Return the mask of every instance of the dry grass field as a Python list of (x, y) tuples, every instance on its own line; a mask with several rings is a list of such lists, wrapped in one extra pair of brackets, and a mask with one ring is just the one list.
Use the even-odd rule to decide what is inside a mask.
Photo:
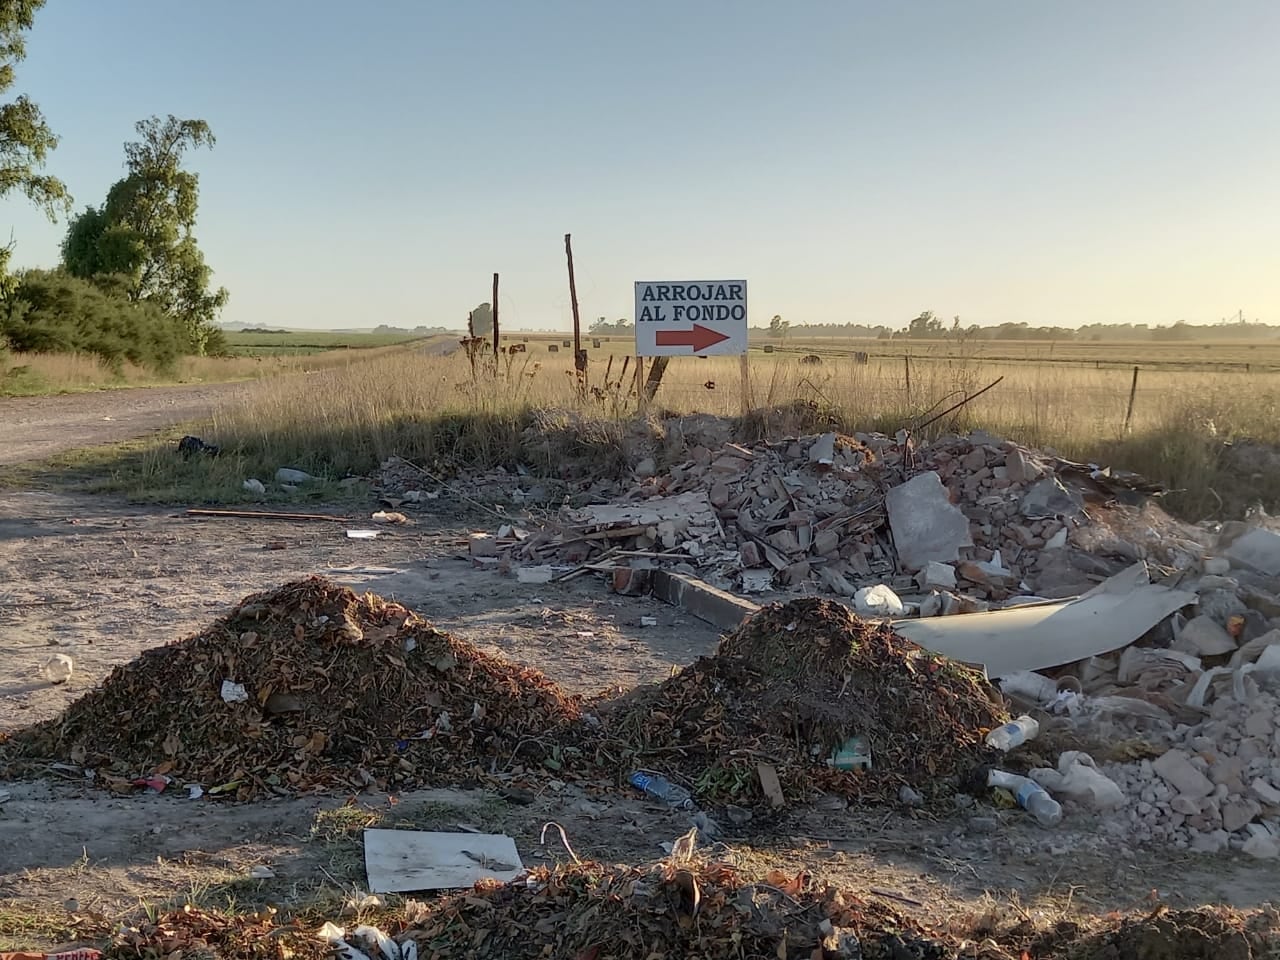
[[(1141, 368), (1129, 430), (1125, 430), (1133, 360), (1107, 365), (995, 361), (971, 357), (872, 357), (866, 364), (828, 350), (820, 363), (804, 363), (801, 354), (751, 350), (749, 408), (758, 411), (749, 429), (775, 437), (832, 423), (843, 431), (912, 429), (922, 436), (980, 428), (1070, 457), (1133, 469), (1166, 483), (1175, 491), (1169, 502), (1181, 515), (1199, 518), (1237, 513), (1255, 500), (1271, 506), (1280, 494), (1280, 477), (1272, 470), (1240, 466), (1239, 444), (1280, 445), (1280, 377), (1273, 373), (1227, 369)], [(446, 471), (455, 465), (509, 465), (530, 457), (521, 436), (537, 414), (540, 424), (572, 421), (581, 450), (614, 446), (623, 422), (638, 413), (633, 362), (622, 354), (630, 344), (619, 337), (590, 350), (586, 395), (577, 391), (570, 350), (546, 351), (547, 338), (530, 338), (526, 352), (480, 359), (474, 368), (461, 352), (445, 357), (420, 350), (393, 350), (366, 360), (318, 370), (308, 376), (269, 376), (198, 428), (229, 452), (214, 466), (200, 466), (201, 496), (237, 500), (241, 480), (287, 463), (332, 478), (366, 473), (387, 455), (401, 455)], [(744, 410), (737, 358), (680, 359), (672, 361), (649, 414), (696, 412), (738, 417)], [(157, 444), (118, 479), (116, 488), (156, 496), (177, 495), (196, 478)], [(996, 387), (920, 431), (919, 425), (998, 379)], [(529, 463), (529, 467), (554, 473), (559, 463)]]
[(171, 370), (161, 372), (128, 363), (116, 371), (92, 355), (67, 353), (40, 354), (0, 353), (0, 396), (30, 396), (145, 386), (232, 382), (343, 366), (405, 349), (402, 343), (388, 343), (384, 340), (305, 347), (305, 336), (292, 346), (281, 346), (277, 337), (264, 347), (255, 350), (252, 344), (241, 344), (233, 334), (231, 342), (238, 355), (225, 357), (181, 357)]

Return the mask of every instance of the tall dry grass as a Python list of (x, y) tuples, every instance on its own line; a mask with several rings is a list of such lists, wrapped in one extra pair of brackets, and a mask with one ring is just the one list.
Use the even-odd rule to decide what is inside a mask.
[[(807, 366), (794, 357), (752, 354), (749, 406), (756, 411), (743, 427), (773, 437), (826, 424), (845, 431), (912, 429), (1000, 377), (999, 385), (916, 435), (981, 429), (1068, 457), (1136, 470), (1173, 487), (1172, 508), (1192, 517), (1230, 514), (1255, 498), (1272, 507), (1280, 496), (1280, 476), (1239, 470), (1225, 442), (1246, 439), (1280, 445), (1280, 377), (1267, 374), (1142, 372), (1129, 431), (1124, 429), (1131, 380), (1129, 371), (999, 364), (960, 359), (912, 364), (909, 385), (904, 363), (887, 361), (860, 365), (843, 358)], [(638, 408), (630, 371), (623, 382), (617, 357), (606, 381), (606, 362), (592, 361), (585, 396), (579, 394), (569, 358), (520, 356), (473, 368), (462, 354), (447, 357), (401, 352), (301, 376), (271, 376), (219, 410), (203, 431), (227, 453), (216, 465), (178, 466), (167, 450), (149, 458), (150, 484), (162, 487), (173, 483), (173, 471), (197, 469), (232, 499), (243, 476), (270, 476), (278, 466), (289, 465), (330, 477), (365, 474), (393, 453), (444, 473), (458, 465), (516, 465), (551, 474), (590, 464), (603, 469), (617, 465), (619, 440)], [(737, 358), (674, 360), (648, 414), (704, 412), (735, 417), (744, 412)], [(556, 443), (538, 442), (553, 433)]]
[(181, 357), (171, 370), (157, 371), (126, 362), (116, 370), (92, 355), (72, 353), (33, 354), (29, 353), (0, 353), (0, 395), (31, 396), (133, 387), (245, 381), (294, 373), (338, 368), (404, 351), (403, 344), (375, 348), (337, 349), (302, 355), (211, 357)]

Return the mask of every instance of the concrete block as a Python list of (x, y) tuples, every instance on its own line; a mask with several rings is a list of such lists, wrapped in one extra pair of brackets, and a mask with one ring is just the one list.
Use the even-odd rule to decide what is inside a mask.
[(697, 578), (669, 571), (659, 570), (653, 572), (653, 592), (655, 596), (669, 604), (680, 608), (722, 630), (729, 631), (737, 629), (745, 620), (761, 609), (758, 605), (713, 587)]
[(1042, 474), (1040, 466), (1020, 449), (1016, 447), (1008, 452), (1005, 461), (1006, 476), (1012, 483), (1026, 483), (1039, 479)]
[(1226, 576), (1230, 570), (1230, 562), (1228, 558), (1224, 557), (1207, 557), (1202, 560), (1201, 568), (1204, 574), (1209, 575)]
[(1194, 799), (1198, 799), (1210, 796), (1214, 791), (1214, 784), (1193, 766), (1190, 758), (1185, 752), (1178, 750), (1170, 750), (1153, 762), (1153, 771), (1181, 795)]
[(890, 489), (886, 496), (886, 508), (894, 541), (902, 566), (908, 570), (921, 570), (931, 561), (946, 563), (958, 560), (960, 548), (972, 546), (968, 518), (951, 503), (937, 473), (930, 471), (917, 475), (905, 483)]
[(1234, 565), (1259, 572), (1271, 577), (1280, 576), (1280, 534), (1261, 528), (1254, 528), (1236, 539), (1225, 551), (1225, 555)]
[(1261, 812), (1261, 808), (1258, 802), (1252, 799), (1241, 797), (1232, 797), (1223, 804), (1221, 809), (1223, 828), (1229, 832), (1235, 832), (1253, 821)]
[(1173, 645), (1173, 649), (1199, 656), (1216, 656), (1235, 651), (1237, 644), (1226, 630), (1210, 617), (1202, 615), (1193, 618), (1184, 625), (1177, 639)]
[(517, 568), (516, 572), (518, 581), (523, 584), (543, 584), (550, 583), (555, 574), (553, 568), (547, 564), (534, 566)]
[(499, 546), (497, 538), (491, 535), (482, 533), (474, 533), (469, 536), (469, 553), (472, 558), (482, 558), (497, 557), (499, 553)]
[(1266, 779), (1258, 778), (1251, 783), (1251, 794), (1261, 802), (1274, 807), (1280, 807), (1280, 790), (1273, 786)]

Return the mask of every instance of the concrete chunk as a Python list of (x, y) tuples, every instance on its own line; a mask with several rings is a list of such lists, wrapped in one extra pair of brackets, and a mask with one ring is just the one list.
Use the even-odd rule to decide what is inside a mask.
[(1177, 749), (1168, 751), (1152, 763), (1154, 771), (1181, 795), (1194, 800), (1210, 796), (1214, 791), (1214, 784), (1202, 773), (1191, 764), (1189, 754)]
[(922, 590), (947, 589), (945, 590), (955, 589), (957, 584), (955, 567), (936, 561), (929, 561), (917, 574), (916, 580)]
[(1235, 651), (1237, 642), (1218, 623), (1208, 616), (1200, 615), (1187, 622), (1181, 631), (1172, 649), (1202, 657), (1215, 656)]
[(757, 605), (710, 586), (697, 578), (663, 570), (653, 572), (653, 592), (656, 597), (691, 614), (723, 630), (735, 630), (749, 617), (761, 608)]
[(1251, 822), (1260, 814), (1261, 808), (1257, 801), (1240, 797), (1233, 797), (1223, 804), (1222, 809), (1223, 828), (1230, 832), (1235, 832)]
[(1041, 468), (1020, 449), (1016, 447), (1007, 454), (1005, 464), (1008, 479), (1015, 483), (1024, 483), (1039, 479), (1042, 474)]
[(1271, 785), (1268, 781), (1262, 778), (1257, 778), (1250, 784), (1253, 795), (1261, 802), (1274, 807), (1280, 807), (1280, 790)]
[(930, 471), (917, 475), (905, 483), (890, 489), (886, 497), (886, 508), (895, 545), (902, 566), (908, 570), (920, 570), (931, 561), (944, 563), (957, 561), (960, 547), (972, 546), (968, 520), (960, 510), (951, 503), (937, 473)]
[(1028, 519), (1035, 520), (1061, 518), (1075, 518), (1082, 514), (1082, 503), (1078, 496), (1069, 491), (1055, 478), (1050, 477), (1040, 480), (1029, 489), (1019, 505), (1019, 512)]
[(1254, 528), (1235, 540), (1224, 552), (1234, 565), (1257, 571), (1271, 577), (1280, 575), (1280, 534), (1261, 528)]

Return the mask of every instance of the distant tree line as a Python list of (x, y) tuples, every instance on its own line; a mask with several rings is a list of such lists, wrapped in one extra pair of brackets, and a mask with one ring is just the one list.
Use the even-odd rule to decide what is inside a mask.
[(1077, 328), (1054, 326), (1033, 326), (1025, 322), (1008, 322), (993, 326), (963, 325), (957, 316), (947, 323), (930, 311), (923, 311), (901, 328), (860, 324), (792, 324), (776, 314), (764, 330), (769, 337), (780, 338), (790, 335), (854, 338), (975, 341), (1025, 340), (1050, 341), (1128, 341), (1257, 340), (1280, 337), (1280, 327), (1243, 319), (1209, 324), (1190, 324), (1182, 320), (1170, 325), (1124, 324), (1090, 324)]

